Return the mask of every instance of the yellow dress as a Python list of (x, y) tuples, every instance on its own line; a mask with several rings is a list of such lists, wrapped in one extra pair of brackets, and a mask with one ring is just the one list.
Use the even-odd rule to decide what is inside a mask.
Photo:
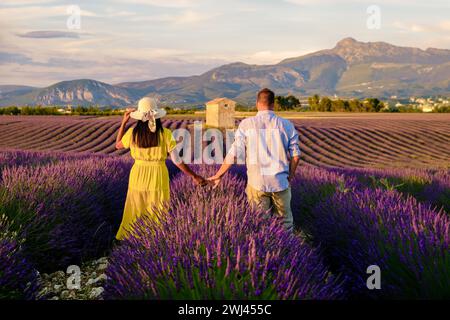
[(130, 173), (128, 189), (122, 221), (115, 239), (123, 240), (132, 229), (132, 225), (139, 216), (146, 215), (153, 218), (155, 214), (155, 210), (163, 210), (170, 198), (169, 179), (168, 170), (165, 163), (168, 153), (172, 151), (176, 146), (176, 142), (170, 130), (165, 127), (160, 133), (158, 146), (149, 148), (139, 148), (132, 140), (132, 134), (133, 128), (129, 128), (121, 140), (124, 148), (130, 148), (130, 152), (132, 157), (135, 161)]

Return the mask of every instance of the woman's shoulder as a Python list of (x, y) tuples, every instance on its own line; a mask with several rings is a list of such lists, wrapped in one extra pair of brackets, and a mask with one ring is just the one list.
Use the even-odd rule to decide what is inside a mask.
[(131, 138), (133, 134), (133, 131), (134, 127), (129, 127), (126, 131), (124, 135), (124, 137), (126, 137)]
[(172, 133), (172, 132), (169, 128), (163, 127), (163, 134), (166, 135), (171, 135)]

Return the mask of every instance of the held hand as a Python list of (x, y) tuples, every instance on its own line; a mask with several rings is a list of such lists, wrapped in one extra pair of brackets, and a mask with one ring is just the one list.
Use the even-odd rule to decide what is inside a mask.
[(213, 189), (217, 188), (221, 181), (221, 177), (216, 175), (208, 178), (207, 179), (207, 180), (211, 185), (212, 183)]
[(125, 124), (129, 121), (131, 112), (135, 111), (135, 109), (128, 108), (127, 110), (126, 108), (126, 111), (123, 116), (122, 123)]
[(207, 183), (207, 181), (202, 177), (198, 175), (197, 175), (193, 177), (194, 183), (198, 186), (205, 186)]

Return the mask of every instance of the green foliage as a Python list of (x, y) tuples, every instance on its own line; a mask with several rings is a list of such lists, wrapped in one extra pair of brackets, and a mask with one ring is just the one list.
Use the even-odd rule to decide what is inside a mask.
[(70, 115), (97, 115), (102, 116), (119, 115), (123, 115), (123, 110), (113, 110), (109, 108), (102, 109), (97, 106), (78, 106), (71, 109), (67, 108), (63, 108), (56, 106), (38, 106), (34, 107), (28, 106), (19, 107), (15, 106), (0, 108), (0, 115), (61, 115), (65, 114)]
[[(170, 275), (162, 277), (157, 283), (156, 288), (159, 297), (155, 297), (150, 290), (145, 297), (149, 299), (191, 300), (197, 300), (202, 299), (206, 300), (237, 299), (239, 300), (244, 299), (273, 300), (279, 298), (274, 285), (266, 287), (262, 293), (257, 294), (251, 286), (251, 275), (248, 271), (241, 273), (234, 269), (230, 269), (225, 260), (219, 265), (215, 259), (212, 262), (216, 267), (208, 269), (208, 277), (201, 277), (199, 268), (195, 268), (192, 272), (192, 280), (189, 279), (189, 273), (180, 263), (175, 271), (177, 275), (178, 282), (176, 283)], [(207, 279), (214, 279), (215, 285), (210, 287), (207, 283)], [(251, 294), (244, 294), (249, 286)], [(269, 278), (264, 281), (269, 283), (273, 280)]]
[(316, 111), (318, 110), (318, 106), (320, 102), (320, 98), (319, 95), (315, 94), (314, 96), (308, 98), (308, 104), (309, 104), (312, 111)]
[(433, 108), (433, 113), (450, 113), (450, 105), (446, 105), (448, 106), (442, 106)]
[(255, 106), (246, 106), (241, 104), (237, 104), (235, 108), (235, 111), (242, 112), (256, 112), (257, 110)]
[(367, 112), (380, 112), (384, 107), (384, 105), (379, 99), (375, 98), (369, 98), (364, 101), (365, 108)]
[(18, 115), (22, 112), (21, 111), (18, 107), (14, 106), (10, 106), (12, 107), (0, 108), (0, 115)]
[(294, 96), (293, 95), (289, 95), (287, 96), (276, 96), (275, 99), (275, 110), (280, 111), (286, 111), (299, 109), (301, 106), (300, 100)]
[(363, 101), (356, 99), (345, 100), (341, 99), (331, 99), (328, 97), (322, 97), (315, 95), (308, 99), (308, 102), (312, 111), (325, 112), (379, 112), (383, 110), (385, 106), (383, 102), (376, 98), (368, 98)]
[(319, 107), (318, 111), (325, 112), (329, 112), (333, 111), (333, 102), (327, 97), (323, 97), (320, 101), (318, 108)]
[(404, 182), (396, 184), (391, 180), (387, 178), (382, 178), (378, 179), (374, 176), (372, 175), (368, 178), (370, 178), (372, 182), (372, 186), (375, 188), (381, 187), (382, 188), (390, 191), (397, 190), (405, 184)]
[(0, 187), (0, 216), (9, 221), (8, 227), (9, 232), (14, 232), (15, 234), (19, 234), (25, 226), (32, 222), (34, 217), (34, 211), (27, 208), (23, 201), (20, 199), (15, 199), (11, 193), (7, 191), (5, 187)]
[(339, 179), (338, 184), (336, 191), (342, 193), (347, 193), (351, 191), (351, 189), (347, 187), (346, 186), (344, 181), (340, 180)]
[(82, 106), (78, 106), (75, 108), (73, 108), (70, 114), (75, 115), (95, 115), (104, 116), (121, 115), (123, 114), (123, 110), (113, 110), (109, 108), (102, 109), (97, 106), (88, 106), (90, 107)]
[(387, 108), (382, 110), (382, 112), (401, 113), (422, 113), (422, 110), (418, 108), (405, 105), (406, 106), (391, 106)]
[(170, 107), (164, 107), (164, 108), (167, 112), (167, 114), (175, 114), (175, 115), (179, 114), (183, 115), (184, 114), (194, 114), (196, 110), (192, 109), (187, 109), (189, 108), (183, 109), (173, 109)]
[(358, 177), (358, 181), (364, 185), (374, 189), (378, 188), (390, 191), (394, 190), (406, 195), (412, 196), (419, 201), (426, 203), (431, 199), (433, 199), (430, 203), (439, 208), (443, 208), (445, 212), (450, 212), (450, 190), (444, 187), (440, 187), (438, 182), (418, 176), (413, 175), (401, 177), (394, 176), (378, 177), (374, 175), (362, 176)]

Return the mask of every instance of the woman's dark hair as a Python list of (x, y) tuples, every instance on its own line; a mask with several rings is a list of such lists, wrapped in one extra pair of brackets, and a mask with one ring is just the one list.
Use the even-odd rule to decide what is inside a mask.
[(138, 121), (136, 126), (133, 130), (133, 142), (140, 148), (146, 148), (155, 147), (159, 145), (159, 133), (163, 131), (162, 123), (160, 119), (156, 119), (156, 129), (155, 133), (151, 132), (148, 125), (148, 121), (144, 122), (140, 120)]

